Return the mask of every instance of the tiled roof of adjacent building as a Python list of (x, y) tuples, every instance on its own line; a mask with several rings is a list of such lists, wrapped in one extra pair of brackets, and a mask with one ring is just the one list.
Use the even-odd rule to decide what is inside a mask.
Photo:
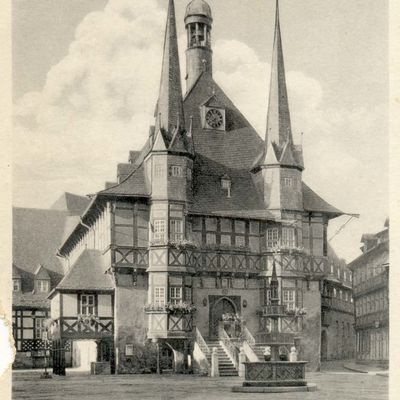
[(90, 201), (87, 197), (77, 195), (70, 193), (66, 192), (49, 208), (52, 210), (66, 211), (72, 215), (81, 215), (88, 205)]
[(66, 275), (58, 285), (55, 290), (114, 290), (114, 284), (110, 275), (104, 273), (103, 263), (104, 263), (101, 251), (85, 249)]
[(48, 299), (47, 301), (48, 293), (46, 292), (35, 292), (34, 283), (35, 279), (46, 280), (50, 280), (50, 287), (54, 287), (59, 283), (62, 278), (62, 275), (53, 271), (47, 269), (41, 266), (33, 273), (18, 267), (13, 263), (13, 279), (20, 279), (21, 284), (20, 291), (12, 293), (12, 301), (13, 307), (49, 308), (50, 304)]
[(13, 262), (19, 267), (33, 274), (40, 263), (47, 269), (62, 274), (62, 265), (60, 261), (56, 256), (57, 250), (62, 240), (66, 218), (70, 214), (66, 211), (20, 208), (13, 208)]

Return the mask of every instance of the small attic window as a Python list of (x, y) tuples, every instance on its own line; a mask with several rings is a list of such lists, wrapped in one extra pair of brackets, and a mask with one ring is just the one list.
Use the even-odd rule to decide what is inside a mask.
[(37, 290), (40, 292), (45, 293), (49, 292), (50, 287), (49, 282), (48, 280), (38, 280), (37, 283)]
[(284, 178), (284, 186), (287, 187), (292, 187), (293, 185), (293, 179), (291, 178), (286, 178), (288, 177)]
[(183, 170), (181, 166), (173, 165), (171, 165), (169, 171), (169, 175), (172, 177), (182, 177), (183, 175)]
[(15, 292), (19, 292), (21, 289), (21, 280), (19, 279), (13, 279), (13, 291)]
[(221, 185), (222, 189), (227, 191), (227, 197), (230, 198), (231, 196), (231, 179), (226, 175), (224, 175), (221, 179)]

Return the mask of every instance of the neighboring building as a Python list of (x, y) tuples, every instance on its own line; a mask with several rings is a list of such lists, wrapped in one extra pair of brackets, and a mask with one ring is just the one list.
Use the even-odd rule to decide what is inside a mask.
[[(247, 352), (256, 357), (260, 349), (258, 344), (280, 343), (284, 349), (296, 344), (311, 370), (318, 370), (320, 362), (322, 291), (324, 279), (331, 273), (328, 258), (327, 229), (330, 220), (343, 214), (311, 190), (302, 180), (303, 162), (302, 147), (293, 143), (286, 86), (278, 9), (276, 15), (267, 131), (264, 142), (213, 79), (211, 38), (212, 18), (210, 6), (204, 0), (193, 0), (187, 7), (185, 21), (187, 34), (186, 93), (183, 99), (178, 54), (174, 2), (169, 0), (159, 96), (155, 112), (155, 126), (150, 127), (148, 140), (140, 152), (129, 152), (129, 164), (119, 164), (116, 183), (106, 183), (106, 189), (97, 193), (58, 251), (64, 261), (65, 277), (51, 293), (51, 314), (56, 323), (53, 329), (55, 373), (64, 373), (65, 359), (63, 349), (66, 342), (88, 340), (97, 345), (96, 361), (109, 361), (111, 369), (123, 373), (132, 371), (135, 347), (148, 341), (158, 342), (162, 350), (172, 349), (176, 371), (192, 366), (197, 370), (209, 368), (209, 347), (219, 346), (218, 340), (224, 341), (225, 349), (218, 350), (235, 359), (235, 341), (229, 337), (227, 330), (233, 335), (226, 321), (239, 313), (246, 323), (241, 325)], [(274, 260), (279, 284), (280, 307), (271, 304), (270, 279)], [(331, 276), (325, 283), (348, 293), (344, 276), (338, 283)], [(279, 312), (279, 335), (271, 333), (271, 323)], [(234, 363), (224, 366), (226, 374), (235, 372)]]
[(355, 326), (357, 343), (356, 348), (356, 358), (358, 362), (364, 362), (388, 364), (389, 356), (389, 251), (389, 221), (387, 220), (385, 224), (385, 229), (375, 234), (364, 234), (361, 239), (363, 245), (361, 248), (362, 254), (348, 265), (353, 273), (353, 294), (355, 305), (355, 310), (356, 322)]
[(328, 249), (328, 273), (323, 282), (322, 297), (322, 309), (321, 320), (322, 324), (321, 339), (321, 360), (346, 359), (352, 359), (355, 355), (354, 306), (352, 290), (352, 275), (344, 260), (339, 259), (330, 246)]
[[(57, 250), (64, 237), (67, 220), (73, 215), (82, 213), (88, 204), (87, 198), (66, 193), (57, 202), (58, 206), (48, 210), (41, 209), (13, 208), (13, 298), (12, 302), (13, 316), (13, 331), (16, 349), (16, 356), (13, 367), (17, 368), (44, 367), (45, 344), (43, 340), (44, 322), (50, 315), (50, 301), (48, 297), (51, 290), (59, 283), (63, 276), (63, 265), (56, 256)], [(67, 364), (70, 360), (69, 347), (67, 343)], [(64, 208), (60, 206), (64, 201)]]

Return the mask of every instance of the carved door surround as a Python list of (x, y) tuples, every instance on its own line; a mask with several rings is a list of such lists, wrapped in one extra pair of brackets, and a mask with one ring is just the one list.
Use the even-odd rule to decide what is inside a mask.
[(218, 330), (219, 322), (222, 321), (222, 315), (226, 313), (240, 313), (241, 309), (241, 296), (209, 295), (209, 335), (210, 339), (218, 339)]

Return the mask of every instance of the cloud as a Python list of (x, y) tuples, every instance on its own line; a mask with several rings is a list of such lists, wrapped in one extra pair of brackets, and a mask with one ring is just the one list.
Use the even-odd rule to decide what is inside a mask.
[[(14, 204), (25, 205), (28, 198), (30, 206), (46, 207), (63, 191), (90, 193), (101, 189), (106, 181), (114, 180), (116, 164), (127, 160), (129, 150), (140, 148), (146, 139), (151, 124), (158, 90), (166, 14), (154, 0), (110, 0), (104, 10), (89, 13), (78, 27), (73, 41), (66, 56), (48, 72), (46, 83), (41, 91), (26, 94), (15, 104), (14, 159)], [(382, 155), (382, 148), (387, 148), (386, 108), (382, 105), (374, 109), (329, 107), (324, 102), (324, 92), (319, 82), (301, 71), (287, 71), (288, 90), (295, 141), (303, 140), (306, 166), (305, 178), (312, 186), (334, 204), (347, 210), (369, 214), (375, 222), (386, 212), (385, 197), (388, 190), (383, 176), (387, 176), (387, 162)], [(219, 40), (214, 43), (214, 77), (263, 138), (265, 132), (270, 69), (270, 65), (262, 61), (256, 52), (246, 44), (235, 40)], [(186, 36), (179, 37), (181, 57), (181, 72), (184, 77)], [(370, 194), (379, 192), (379, 198)], [(363, 222), (359, 228), (368, 226)]]

